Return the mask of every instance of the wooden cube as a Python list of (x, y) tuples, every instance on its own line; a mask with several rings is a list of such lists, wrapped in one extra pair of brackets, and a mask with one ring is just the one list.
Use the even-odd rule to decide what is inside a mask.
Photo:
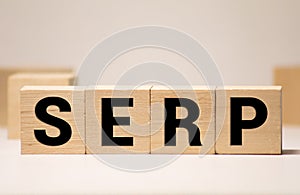
[(70, 73), (17, 73), (10, 76), (8, 80), (8, 101), (7, 105), (8, 115), (8, 139), (20, 139), (20, 90), (23, 86), (28, 85), (73, 85), (74, 75)]
[(281, 154), (282, 143), (281, 104), (281, 87), (277, 86), (263, 87), (248, 87), (245, 86), (241, 87), (232, 87), (218, 88), (216, 92), (216, 154)]
[(123, 87), (116, 89), (114, 87), (106, 86), (93, 87), (86, 90), (86, 147), (87, 153), (102, 154), (129, 154), (139, 153), (150, 154), (150, 87), (146, 86), (137, 88), (133, 90), (127, 87)]
[(156, 154), (215, 154), (215, 147), (214, 143), (215, 139), (215, 87), (212, 91), (205, 87), (199, 87), (195, 86), (192, 88), (185, 88), (183, 87), (172, 90), (162, 86), (156, 86), (151, 89), (151, 153)]
[(85, 154), (85, 106), (84, 89), (72, 87), (73, 86), (25, 86), (21, 91), (21, 154)]
[(0, 106), (0, 127), (2, 127), (6, 128), (7, 126), (7, 105), (8, 97), (7, 99), (8, 87), (8, 78), (13, 74), (20, 72), (45, 73), (51, 73), (55, 72), (62, 73), (70, 73), (74, 72), (70, 69), (66, 68), (50, 68), (46, 66), (46, 68), (44, 67), (40, 68), (36, 67), (37, 68), (29, 67), (22, 67), (18, 68), (6, 67), (1, 67), (0, 70)]
[(300, 66), (295, 66), (293, 67), (277, 67), (274, 71), (274, 84), (276, 85), (280, 85), (283, 87), (282, 92), (283, 116), (283, 124), (292, 125), (300, 125), (300, 106), (299, 102), (300, 96), (300, 90), (299, 86), (300, 80)]

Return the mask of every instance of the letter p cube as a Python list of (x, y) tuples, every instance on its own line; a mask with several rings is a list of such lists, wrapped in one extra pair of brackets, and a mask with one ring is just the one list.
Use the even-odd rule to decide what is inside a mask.
[(217, 114), (216, 119), (216, 154), (281, 154), (282, 143), (281, 132), (281, 87), (277, 86), (265, 87), (248, 87), (244, 86), (242, 87), (225, 87), (224, 89), (218, 88), (216, 91), (216, 110)]

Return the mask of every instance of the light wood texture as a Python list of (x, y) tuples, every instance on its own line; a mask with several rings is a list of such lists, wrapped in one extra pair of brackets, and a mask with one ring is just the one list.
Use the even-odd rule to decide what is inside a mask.
[[(27, 86), (21, 89), (21, 153), (24, 154), (85, 154), (85, 118), (84, 89), (79, 88), (75, 88), (71, 86)], [(71, 112), (61, 112), (57, 106), (49, 106), (46, 113), (64, 120), (71, 126), (72, 132), (71, 139), (63, 145), (59, 146), (48, 146), (41, 143), (37, 140), (34, 134), (34, 129), (46, 129), (46, 134), (50, 137), (58, 137), (60, 132), (58, 128), (47, 124), (39, 120), (36, 116), (35, 111), (35, 107), (38, 102), (47, 97), (59, 97), (64, 99), (71, 105)]]
[(72, 73), (17, 73), (10, 76), (8, 80), (8, 100), (7, 104), (8, 112), (8, 139), (20, 139), (20, 90), (23, 86), (28, 85), (69, 85), (73, 84), (74, 76)]
[[(127, 87), (123, 87), (116, 89), (113, 87), (105, 86), (93, 87), (86, 91), (86, 147), (87, 153), (102, 154), (116, 154), (139, 153), (150, 154), (150, 86), (142, 86), (133, 90)], [(133, 107), (113, 107), (113, 117), (130, 117), (130, 126), (126, 126), (122, 125), (113, 127), (113, 137), (133, 137), (133, 146), (103, 146), (102, 141), (102, 98), (133, 98)]]
[(299, 102), (300, 98), (300, 86), (299, 88), (300, 80), (300, 68), (299, 66), (297, 67), (279, 67), (275, 68), (274, 73), (274, 84), (276, 85), (280, 85), (283, 87), (282, 91), (283, 91), (282, 95), (283, 113), (283, 124), (295, 125), (299, 125), (300, 123), (300, 106)]
[[(248, 87), (242, 86), (240, 87), (233, 87), (217, 88), (216, 93), (216, 153), (219, 154), (281, 154), (282, 146), (281, 104), (281, 87), (277, 86), (263, 87)], [(266, 105), (267, 111), (267, 117), (264, 123), (259, 127), (251, 129), (242, 129), (242, 145), (231, 145), (230, 141), (231, 115), (231, 104), (230, 97), (248, 97), (255, 98), (261, 101)], [(242, 109), (242, 120), (253, 120), (257, 114), (254, 108), (250, 106), (244, 106)]]
[(40, 72), (49, 73), (53, 72), (66, 73), (72, 73), (72, 70), (67, 68), (58, 68), (60, 69), (45, 67), (47, 68), (33, 68), (27, 67), (17, 68), (5, 67), (1, 67), (0, 70), (0, 106), (0, 127), (7, 127), (7, 94), (8, 86), (7, 88), (8, 81), (8, 77), (13, 74), (20, 72), (33, 72), (37, 73)]
[[(156, 154), (215, 154), (215, 147), (214, 143), (215, 139), (215, 89), (214, 87), (212, 91), (205, 87), (200, 87), (194, 86), (193, 89), (186, 89), (183, 87), (172, 90), (162, 86), (154, 86), (151, 90), (151, 153)], [(187, 130), (183, 128), (176, 128), (176, 146), (165, 146), (165, 106), (164, 104), (165, 98), (187, 98), (195, 102), (200, 109), (200, 113), (198, 118), (194, 123), (200, 130), (200, 139), (202, 146), (190, 146), (189, 139), (189, 135)], [(185, 119), (188, 115), (186, 108), (176, 108), (176, 119)]]

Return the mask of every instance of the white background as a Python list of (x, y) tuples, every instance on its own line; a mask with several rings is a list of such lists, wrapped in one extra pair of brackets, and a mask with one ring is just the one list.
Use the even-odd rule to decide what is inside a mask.
[[(0, 0), (0, 66), (40, 66), (45, 65), (78, 67), (93, 47), (102, 40), (113, 33), (133, 26), (150, 25), (168, 26), (190, 34), (204, 46), (218, 65), (223, 75), (225, 84), (229, 85), (246, 84), (264, 85), (272, 83), (272, 71), (274, 66), (281, 65), (293, 65), (300, 64), (300, 0), (222, 0), (203, 1), (199, 0), (177, 1), (170, 0), (166, 1), (125, 0), (121, 1), (109, 0), (105, 1), (51, 0), (36, 1), (32, 0)], [(172, 64), (172, 58), (170, 58), (170, 64)]]
[[(279, 0), (183, 1), (127, 1), (75, 1), (66, 1), (0, 0), (0, 66), (62, 66), (78, 68), (91, 49), (102, 40), (113, 33), (131, 27), (145, 25), (155, 25), (168, 26), (190, 34), (206, 48), (217, 64), (227, 85), (272, 85), (272, 69), (278, 65), (293, 65), (300, 64), (300, 0)], [(237, 194), (299, 194), (300, 156), (295, 154), (300, 147), (300, 130), (296, 127), (284, 128), (284, 149), (297, 149), (285, 151), (286, 154), (279, 156), (235, 156), (217, 155), (200, 158), (196, 156), (184, 156), (171, 165), (156, 171), (144, 173), (131, 173), (118, 171), (100, 163), (92, 156), (20, 156), (20, 141), (7, 141), (5, 129), (0, 131), (0, 193), (41, 194), (59, 193), (63, 194), (102, 193), (172, 193)], [(159, 51), (144, 51), (145, 55), (126, 54), (121, 62), (112, 62), (125, 65), (132, 62), (132, 58), (152, 59), (156, 57), (164, 58)], [(169, 60), (169, 64), (178, 63), (177, 58), (171, 56), (163, 60)]]
[(136, 173), (120, 171), (107, 166), (99, 161), (92, 155), (43, 155), (25, 156), (20, 155), (20, 141), (8, 141), (5, 137), (5, 130), (0, 130), (0, 177), (1, 183), (0, 194), (102, 194), (221, 194), (239, 194), (300, 194), (300, 189), (299, 180), (300, 170), (299, 166), (300, 162), (300, 129), (295, 127), (284, 128), (283, 141), (284, 155), (208, 155), (203, 157), (196, 155), (186, 155), (182, 156), (175, 162), (163, 168), (149, 172)]

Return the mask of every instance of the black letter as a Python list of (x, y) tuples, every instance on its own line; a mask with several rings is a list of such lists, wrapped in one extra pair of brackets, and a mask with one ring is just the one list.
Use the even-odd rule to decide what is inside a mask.
[(51, 137), (47, 136), (46, 131), (47, 130), (34, 130), (34, 133), (37, 140), (41, 143), (45, 145), (52, 146), (59, 146), (64, 144), (68, 142), (70, 139), (72, 135), (72, 130), (69, 124), (65, 121), (61, 119), (54, 116), (48, 114), (47, 111), (47, 107), (51, 105), (55, 105), (59, 108), (61, 112), (71, 112), (71, 107), (69, 103), (65, 100), (59, 97), (48, 97), (39, 101), (36, 106), (35, 111), (36, 117), (43, 122), (58, 128), (60, 131), (60, 135), (57, 137)]
[[(262, 125), (263, 125), (267, 118), (268, 113), (266, 105), (260, 100), (256, 98), (248, 97), (231, 97), (231, 145), (242, 145), (242, 129), (251, 129), (256, 128)], [(242, 107), (245, 106), (249, 106), (253, 107), (256, 111), (256, 115), (254, 119), (252, 120), (242, 120)]]
[[(176, 146), (176, 128), (180, 128), (179, 127), (187, 129), (189, 134), (189, 144), (192, 146), (202, 146), (200, 138), (200, 131), (198, 127), (194, 124), (193, 123), (199, 116), (199, 109), (196, 103), (193, 101), (189, 99), (183, 98), (165, 98), (165, 107), (166, 111), (165, 113), (166, 117), (165, 126), (165, 145), (168, 146)], [(176, 119), (176, 107), (185, 107), (188, 111), (188, 117), (184, 119)]]
[(113, 107), (133, 107), (133, 98), (102, 98), (102, 146), (133, 146), (133, 137), (114, 137), (113, 134), (113, 126), (120, 125), (130, 125), (130, 118), (128, 117), (114, 117), (113, 114)]

